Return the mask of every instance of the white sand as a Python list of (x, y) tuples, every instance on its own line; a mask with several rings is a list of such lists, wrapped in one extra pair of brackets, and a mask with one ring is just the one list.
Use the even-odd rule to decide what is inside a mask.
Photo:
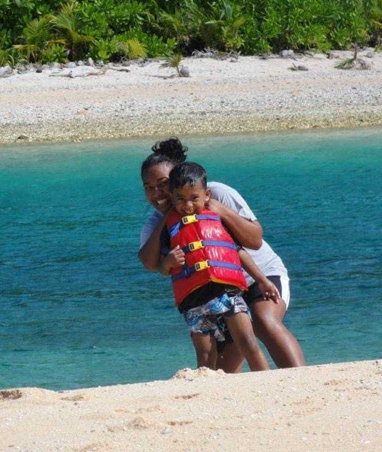
[(24, 389), (0, 393), (0, 451), (47, 452), (213, 452), (270, 452), (382, 452), (382, 361), (369, 361), (235, 375), (227, 375), (205, 369), (180, 371), (176, 377), (169, 381), (62, 392), (56, 392), (37, 389)]
[[(368, 59), (371, 50), (362, 52), (361, 56), (372, 66), (370, 70), (338, 70), (333, 67), (340, 59), (350, 56), (349, 52), (337, 52), (337, 59), (328, 59), (325, 55), (305, 56), (295, 60), (273, 56), (266, 60), (255, 57), (240, 57), (237, 62), (208, 59), (185, 59), (184, 64), (190, 68), (191, 78), (172, 77), (174, 70), (160, 68), (160, 61), (151, 61), (147, 65), (131, 64), (129, 73), (109, 70), (103, 75), (71, 78), (52, 76), (52, 69), (39, 74), (31, 72), (0, 79), (0, 143), (20, 141), (52, 141), (152, 135), (175, 135), (261, 131), (296, 128), (382, 125), (382, 52)], [(306, 66), (309, 70), (305, 72), (294, 72), (289, 69), (293, 64)], [(84, 68), (73, 69), (75, 76)]]

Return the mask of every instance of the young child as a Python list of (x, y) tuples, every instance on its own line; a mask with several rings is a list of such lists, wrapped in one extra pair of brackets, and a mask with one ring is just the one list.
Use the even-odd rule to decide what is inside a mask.
[(268, 363), (257, 342), (253, 330), (248, 308), (241, 294), (247, 288), (240, 260), (251, 277), (257, 276), (257, 268), (246, 251), (238, 247), (222, 224), (219, 217), (205, 208), (210, 198), (210, 192), (207, 187), (207, 172), (197, 163), (182, 163), (173, 168), (170, 174), (169, 185), (174, 208), (168, 216), (167, 222), (161, 238), (162, 250), (160, 269), (163, 274), (171, 274), (176, 304), (183, 315), (188, 325), (196, 352), (198, 367), (204, 366), (215, 369), (217, 355), (216, 340), (220, 341), (224, 340), (224, 332), (227, 328), (239, 350), (246, 359), (251, 370), (269, 370)]

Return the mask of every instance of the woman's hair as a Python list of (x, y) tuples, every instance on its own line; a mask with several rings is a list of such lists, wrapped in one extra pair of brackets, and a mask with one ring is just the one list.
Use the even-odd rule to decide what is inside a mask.
[(155, 166), (162, 163), (168, 163), (174, 166), (185, 161), (187, 157), (185, 153), (189, 150), (185, 145), (184, 147), (177, 137), (172, 137), (164, 141), (158, 142), (152, 147), (153, 153), (144, 160), (141, 167), (141, 177), (143, 178), (146, 171)]

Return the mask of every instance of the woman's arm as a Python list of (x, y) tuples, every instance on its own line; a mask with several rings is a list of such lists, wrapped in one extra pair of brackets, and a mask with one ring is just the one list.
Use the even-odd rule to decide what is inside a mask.
[(229, 230), (238, 243), (245, 247), (257, 250), (262, 246), (263, 229), (258, 221), (251, 221), (241, 216), (237, 213), (215, 199), (210, 199), (208, 205), (208, 209), (218, 214), (221, 218), (224, 224)]
[(141, 248), (139, 251), (138, 256), (140, 260), (147, 269), (151, 271), (158, 271), (159, 267), (160, 253), (161, 247), (160, 238), (162, 231), (166, 224), (167, 218), (168, 215), (164, 215), (160, 222), (158, 224), (153, 231), (150, 237), (147, 241)]

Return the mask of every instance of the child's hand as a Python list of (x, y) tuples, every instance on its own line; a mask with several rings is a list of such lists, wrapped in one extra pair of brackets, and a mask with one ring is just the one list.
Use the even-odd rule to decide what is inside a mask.
[(171, 250), (169, 254), (167, 255), (166, 260), (166, 265), (171, 268), (182, 266), (185, 262), (185, 254), (183, 250), (181, 249), (179, 245), (178, 246)]
[(281, 297), (279, 292), (277, 288), (269, 279), (265, 278), (264, 281), (258, 283), (265, 300), (272, 300), (277, 304), (281, 301)]

